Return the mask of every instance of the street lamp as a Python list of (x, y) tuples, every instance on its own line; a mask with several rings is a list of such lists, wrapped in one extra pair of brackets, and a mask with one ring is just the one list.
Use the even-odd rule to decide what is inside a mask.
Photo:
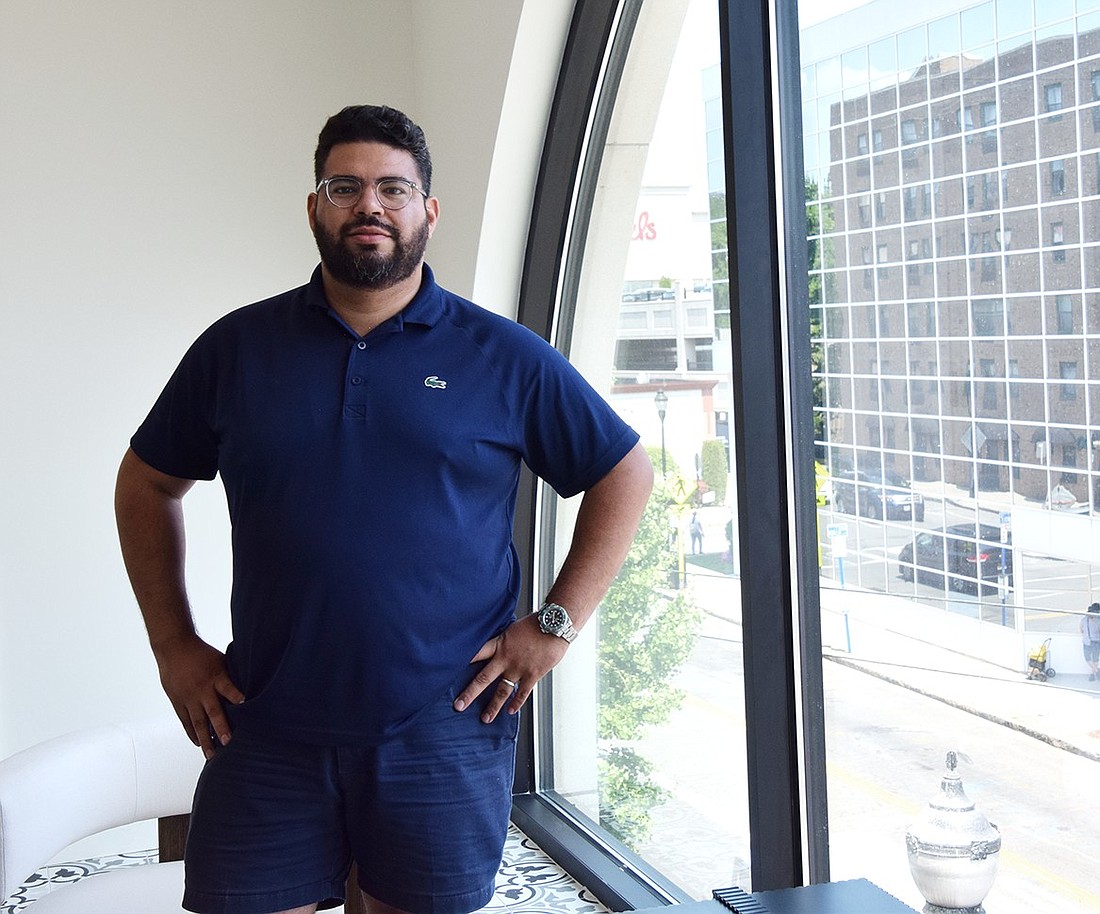
[(668, 398), (663, 388), (658, 390), (654, 399), (661, 426), (661, 462), (662, 476), (667, 475), (666, 462), (665, 439), (665, 431), (664, 426), (667, 409)]

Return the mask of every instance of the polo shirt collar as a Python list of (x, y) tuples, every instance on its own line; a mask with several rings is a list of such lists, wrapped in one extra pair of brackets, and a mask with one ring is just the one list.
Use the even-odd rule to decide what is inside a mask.
[[(430, 327), (435, 325), (443, 314), (443, 295), (442, 290), (435, 281), (433, 272), (426, 262), (422, 266), (422, 280), (419, 290), (412, 300), (389, 321), (396, 324), (395, 329), (402, 330), (406, 324), (411, 323)], [(325, 296), (322, 277), (321, 266), (317, 265), (306, 288), (306, 302), (309, 307), (318, 309), (335, 315)]]

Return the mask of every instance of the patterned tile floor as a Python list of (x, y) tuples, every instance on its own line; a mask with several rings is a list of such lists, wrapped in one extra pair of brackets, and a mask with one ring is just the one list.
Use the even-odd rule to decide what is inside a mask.
[[(582, 886), (565, 873), (548, 855), (512, 825), (509, 831), (494, 898), (483, 910), (486, 914), (608, 914), (608, 909), (602, 905)], [(154, 863), (157, 859), (155, 850), (137, 853), (87, 859), (53, 866), (36, 873), (14, 894), (0, 906), (0, 914), (32, 911), (34, 901), (46, 893), (83, 878), (93, 878), (97, 874), (113, 868)]]

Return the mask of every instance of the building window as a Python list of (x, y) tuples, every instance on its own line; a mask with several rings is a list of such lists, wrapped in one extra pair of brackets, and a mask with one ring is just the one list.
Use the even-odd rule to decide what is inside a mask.
[(1045, 86), (1045, 112), (1061, 111), (1063, 104), (1062, 83), (1054, 83)]
[(865, 194), (860, 196), (857, 203), (858, 211), (858, 216), (861, 226), (870, 226), (871, 222), (871, 209), (870, 196)]
[(881, 151), (884, 147), (884, 139), (882, 130), (877, 129), (872, 131), (872, 146), (875, 152)]
[[(988, 381), (982, 383), (982, 405), (984, 410), (989, 411), (997, 410), (998, 404), (998, 396), (1000, 385)], [(982, 358), (979, 362), (979, 373), (982, 378), (994, 378), (996, 374), (994, 359)]]
[(987, 173), (982, 176), (982, 198), (983, 208), (992, 208), (997, 206), (998, 177), (996, 173)]
[(996, 130), (991, 129), (997, 122), (997, 106), (995, 102), (983, 102), (980, 106), (980, 117), (981, 125), (984, 130), (981, 138), (983, 152), (994, 152), (996, 148)]
[(974, 335), (979, 336), (998, 336), (1003, 335), (1003, 318), (1004, 308), (1002, 299), (979, 299), (972, 302), (972, 312)]
[(1066, 191), (1065, 174), (1065, 165), (1064, 160), (1055, 160), (1049, 163), (1050, 173), (1050, 192), (1052, 196), (1057, 196), (1064, 195)]
[[(1064, 382), (1077, 380), (1077, 361), (1059, 361), (1059, 377)], [(1075, 384), (1071, 383), (1063, 383), (1060, 388), (1060, 398), (1064, 401), (1069, 401), (1076, 400), (1077, 394), (1077, 388)]]
[(906, 304), (907, 312), (908, 333), (910, 337), (931, 337), (935, 335), (935, 314), (934, 305), (930, 302), (910, 302)]
[(875, 205), (875, 217), (880, 223), (886, 219), (887, 211), (887, 195), (883, 192), (876, 194)]
[(868, 137), (866, 133), (860, 133), (857, 137), (857, 155), (867, 155), (869, 151), (868, 141)]
[(1060, 334), (1069, 334), (1073, 333), (1074, 327), (1072, 298), (1068, 295), (1058, 295), (1056, 298), (1056, 310), (1057, 332)]
[(1053, 261), (1058, 263), (1065, 262), (1066, 256), (1064, 248), (1064, 223), (1059, 221), (1051, 223), (1051, 245), (1055, 247), (1052, 255)]

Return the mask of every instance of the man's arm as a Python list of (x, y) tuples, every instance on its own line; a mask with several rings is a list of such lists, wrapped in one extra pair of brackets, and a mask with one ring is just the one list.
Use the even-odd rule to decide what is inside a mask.
[[(639, 443), (605, 476), (583, 494), (569, 552), (546, 599), (566, 608), (576, 628), (581, 629), (596, 609), (626, 557), (652, 489), (653, 475), (651, 460)], [(562, 639), (542, 632), (533, 614), (514, 622), (499, 636), (483, 646), (471, 662), (489, 661), (457, 698), (454, 707), (461, 712), (485, 689), (493, 686), (493, 694), (482, 719), (490, 723), (507, 703), (508, 713), (517, 713), (536, 683), (562, 659), (569, 644)], [(519, 683), (515, 691), (503, 679)]]
[(227, 675), (224, 654), (197, 637), (186, 592), (184, 573), (185, 545), (182, 499), (194, 482), (162, 473), (142, 461), (132, 450), (126, 451), (117, 478), (115, 497), (116, 519), (124, 562), (144, 620), (164, 690), (189, 737), (209, 758), (213, 753), (212, 730), (223, 745), (231, 735), (221, 704), (222, 697), (238, 704), (244, 697)]

